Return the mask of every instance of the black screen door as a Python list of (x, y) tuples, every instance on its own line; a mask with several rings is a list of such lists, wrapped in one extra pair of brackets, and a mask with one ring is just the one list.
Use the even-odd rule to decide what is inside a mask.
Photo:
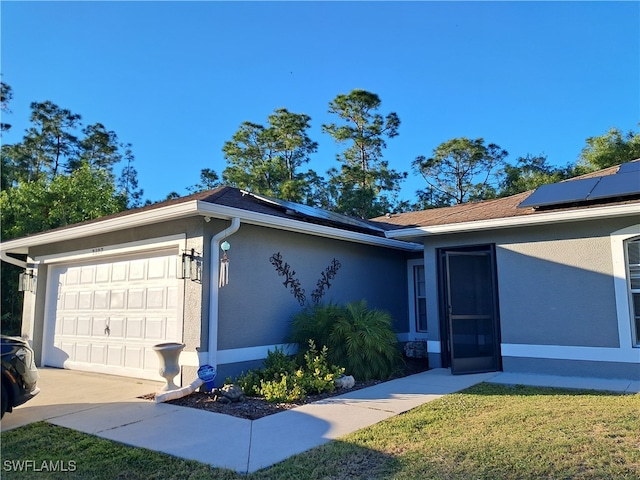
[(444, 251), (444, 269), (445, 283), (444, 302), (446, 310), (449, 359), (452, 373), (457, 374), (496, 371), (500, 366), (498, 317), (497, 316), (494, 266), (492, 251)]

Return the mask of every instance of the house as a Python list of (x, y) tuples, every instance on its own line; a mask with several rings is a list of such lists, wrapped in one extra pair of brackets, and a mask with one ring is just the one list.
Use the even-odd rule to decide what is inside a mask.
[[(384, 309), (392, 313), (398, 332), (409, 332), (406, 261), (423, 257), (421, 244), (387, 238), (383, 226), (295, 204), (248, 193), (227, 186), (205, 192), (1, 243), (2, 260), (25, 267), (27, 274), (37, 277), (34, 288), (25, 288), (22, 333), (32, 341), (38, 366), (50, 366), (159, 380), (157, 356), (152, 347), (159, 343), (180, 342), (186, 345), (180, 358), (183, 382), (191, 383), (200, 364), (216, 365), (218, 381), (260, 365), (270, 349), (285, 348), (291, 316), (315, 300), (342, 302), (366, 299), (370, 307)], [(17, 254), (27, 255), (26, 263), (15, 259)], [(321, 282), (323, 272), (331, 279), (326, 283)]]
[(640, 379), (640, 160), (618, 166), (502, 199), (390, 216), (375, 219), (397, 228), (387, 233), (388, 238), (421, 242), (424, 246), (424, 265), (415, 263), (415, 268), (424, 268), (429, 361), (431, 366), (449, 367), (454, 374), (496, 370), (545, 374)]
[[(400, 341), (425, 340), (431, 367), (448, 367), (455, 374), (497, 370), (640, 380), (640, 160), (585, 176), (502, 199), (382, 217), (365, 221), (225, 187), (2, 243), (0, 247), (1, 260), (20, 265), (37, 278), (36, 287), (26, 286), (22, 333), (32, 340), (38, 364), (155, 379), (159, 379), (153, 345), (176, 340), (187, 345), (181, 357), (183, 384), (192, 381), (200, 364), (216, 365), (219, 380), (259, 365), (271, 348), (284, 347), (291, 316), (313, 300), (343, 302), (366, 299), (371, 307), (390, 311)], [(17, 259), (16, 254), (28, 255), (26, 262)]]

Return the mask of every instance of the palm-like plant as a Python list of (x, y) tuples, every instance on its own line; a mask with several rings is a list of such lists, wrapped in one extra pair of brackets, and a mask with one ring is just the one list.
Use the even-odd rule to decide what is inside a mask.
[(376, 379), (385, 379), (393, 374), (401, 359), (397, 346), (397, 339), (392, 329), (392, 316), (386, 311), (368, 309), (366, 301), (362, 301), (346, 304), (342, 315), (338, 317), (331, 330), (329, 342), (329, 349), (332, 361), (336, 364), (343, 366), (356, 377), (363, 380)]
[(293, 320), (291, 340), (298, 343), (303, 349), (311, 338), (318, 346), (328, 346), (328, 358), (331, 363), (345, 368), (347, 372), (360, 380), (385, 379), (392, 375), (401, 362), (401, 356), (397, 347), (397, 339), (392, 328), (392, 318), (389, 313), (381, 310), (369, 310), (365, 300), (341, 307), (334, 304), (324, 306), (314, 306), (295, 316)]

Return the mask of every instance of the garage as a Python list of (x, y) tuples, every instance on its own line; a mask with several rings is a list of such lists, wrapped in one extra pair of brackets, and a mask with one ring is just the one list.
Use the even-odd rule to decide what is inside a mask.
[(77, 370), (81, 370), (154, 380), (158, 380), (158, 360), (152, 345), (165, 342), (182, 341), (182, 313), (183, 281), (176, 277), (177, 249), (172, 248), (128, 255), (113, 256), (96, 260), (49, 265), (43, 356), (44, 365)]

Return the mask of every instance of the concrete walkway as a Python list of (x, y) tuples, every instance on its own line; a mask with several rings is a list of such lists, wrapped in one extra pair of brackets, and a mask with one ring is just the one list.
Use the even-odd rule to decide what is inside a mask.
[[(52, 369), (42, 369), (41, 395), (6, 416), (2, 421), (3, 431), (25, 424), (25, 419), (42, 420), (137, 447), (142, 447), (244, 473), (268, 467), (289, 457), (366, 427), (448, 394), (456, 392), (484, 381), (507, 384), (522, 384), (602, 389), (620, 392), (640, 392), (640, 382), (531, 375), (519, 375), (496, 372), (484, 374), (453, 376), (448, 370), (436, 369), (351, 392), (253, 421), (216, 413), (141, 400), (137, 396), (155, 391), (161, 383)], [(55, 390), (68, 393), (67, 397), (53, 394)]]

